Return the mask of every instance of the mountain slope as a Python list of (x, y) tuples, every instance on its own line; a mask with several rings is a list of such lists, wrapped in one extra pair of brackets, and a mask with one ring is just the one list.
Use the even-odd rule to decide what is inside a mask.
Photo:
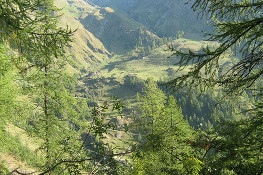
[(78, 69), (86, 68), (92, 63), (102, 61), (109, 58), (110, 54), (104, 46), (99, 39), (98, 39), (81, 24), (78, 18), (83, 11), (88, 12), (93, 10), (96, 8), (82, 0), (66, 1), (68, 0), (55, 0), (55, 3), (58, 8), (62, 8), (63, 15), (61, 17), (60, 21), (61, 25), (65, 27), (67, 25), (73, 29), (77, 29), (73, 37), (72, 47), (68, 50), (68, 54), (69, 54), (71, 58), (77, 62)]
[[(55, 0), (58, 7), (63, 9), (64, 14), (61, 18), (61, 24), (68, 25), (72, 28), (77, 30), (73, 38), (74, 40), (71, 47), (68, 52), (72, 58), (76, 61), (79, 70), (84, 68), (86, 69), (91, 63), (100, 62), (111, 57), (110, 53), (117, 54), (125, 54), (138, 47), (148, 47), (155, 48), (155, 43), (159, 43), (160, 39), (158, 36), (175, 36), (180, 30), (185, 32), (184, 38), (201, 39), (201, 29), (206, 28), (204, 21), (196, 20), (196, 16), (192, 11), (190, 7), (185, 5), (183, 0), (174, 1), (170, 0), (110, 0), (106, 1), (94, 0)], [(167, 43), (164, 40), (160, 43)]]
[(148, 30), (140, 23), (136, 21), (120, 10), (107, 7), (103, 8), (98, 8), (91, 13), (84, 13), (81, 18), (81, 21), (85, 28), (91, 32), (104, 43), (105, 47), (110, 51), (118, 54), (122, 54), (127, 52), (134, 48), (140, 43), (139, 39), (147, 41), (143, 43), (147, 45), (151, 43), (155, 40), (158, 40), (159, 38)]
[(73, 37), (74, 42), (68, 52), (73, 59), (77, 62), (78, 69), (87, 68), (92, 62), (100, 62), (110, 57), (111, 53), (118, 54), (125, 54), (139, 46), (146, 46), (151, 45), (160, 39), (142, 24), (136, 21), (123, 11), (116, 9), (107, 7), (103, 8), (89, 1), (81, 0), (54, 0), (57, 7), (62, 9), (63, 14), (61, 18), (61, 25), (65, 26), (67, 25), (73, 29), (77, 29)]
[(110, 0), (106, 1), (96, 0), (89, 0), (89, 1), (98, 5), (103, 6), (115, 7), (120, 9), (124, 11), (137, 21), (143, 24), (157, 33), (158, 36), (163, 37), (175, 36), (178, 31), (184, 31), (185, 37), (193, 39), (200, 39), (202, 35), (202, 30), (209, 30), (205, 20), (199, 20), (196, 15), (192, 10), (189, 4), (186, 5), (187, 0), (125, 0)]
[[(132, 75), (144, 80), (145, 80), (149, 77), (153, 77), (156, 80), (162, 80), (162, 81), (171, 79), (188, 70), (194, 65), (189, 64), (184, 70), (180, 70), (180, 72), (175, 71), (179, 68), (177, 64), (179, 60), (179, 58), (175, 56), (171, 56), (172, 52), (166, 50), (168, 49), (166, 45), (163, 45), (159, 47), (150, 51), (150, 53), (146, 56), (139, 57), (135, 59), (134, 58), (130, 59), (130, 58), (125, 59), (123, 58), (115, 60), (111, 60), (108, 65), (106, 65), (102, 71), (105, 77), (113, 77), (111, 76), (122, 78), (128, 75)], [(171, 43), (175, 49), (186, 50), (190, 49), (197, 52), (208, 45), (213, 46), (217, 45), (218, 43), (207, 41), (195, 41), (183, 38), (177, 39), (171, 42)], [(220, 60), (220, 64), (222, 64), (222, 72), (227, 67), (231, 65), (235, 61), (235, 57), (225, 57)]]

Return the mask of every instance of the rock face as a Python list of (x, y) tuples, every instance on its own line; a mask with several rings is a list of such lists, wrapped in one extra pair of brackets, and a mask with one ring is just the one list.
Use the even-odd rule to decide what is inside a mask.
[(199, 39), (202, 34), (201, 30), (209, 30), (204, 19), (202, 20), (198, 19), (198, 15), (194, 13), (192, 9), (190, 4), (185, 4), (187, 0), (125, 0), (110, 0), (106, 1), (96, 0), (88, 0), (91, 2), (98, 5), (103, 6), (116, 7), (124, 11), (134, 19), (149, 28), (160, 37), (164, 37), (175, 36), (178, 31), (184, 31), (186, 37), (193, 39)]

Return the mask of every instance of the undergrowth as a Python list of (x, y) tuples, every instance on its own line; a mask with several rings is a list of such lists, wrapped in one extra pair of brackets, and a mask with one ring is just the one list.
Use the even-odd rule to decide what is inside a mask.
[[(39, 155), (28, 148), (22, 143), (20, 138), (19, 135), (14, 136), (5, 130), (3, 126), (0, 126), (0, 152), (7, 154), (14, 155), (21, 161), (24, 162), (26, 162), (29, 166), (36, 167), (43, 163), (44, 161), (44, 159)], [(6, 170), (6, 164), (0, 161), (0, 172)]]

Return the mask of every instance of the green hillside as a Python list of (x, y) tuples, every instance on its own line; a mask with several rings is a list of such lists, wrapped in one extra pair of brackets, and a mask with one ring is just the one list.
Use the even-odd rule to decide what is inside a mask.
[(73, 58), (76, 63), (69, 66), (69, 72), (75, 72), (83, 69), (87, 69), (91, 63), (100, 62), (111, 57), (111, 53), (116, 54), (126, 54), (139, 47), (147, 47), (155, 48), (155, 43), (158, 43), (161, 39), (157, 36), (175, 36), (178, 32), (183, 31), (186, 38), (200, 38), (200, 32), (205, 26), (204, 22), (196, 20), (196, 15), (181, 1), (177, 3), (170, 2), (169, 0), (164, 1), (139, 1), (135, 0), (130, 2), (114, 0), (110, 1), (101, 1), (91, 0), (87, 1), (81, 0), (74, 0), (70, 1), (66, 0), (56, 0), (55, 3), (58, 7), (62, 9), (63, 14), (60, 21), (63, 26), (67, 25), (73, 29), (77, 29), (73, 37), (72, 47), (68, 51), (69, 58)]
[(100, 39), (107, 49), (112, 52), (118, 54), (123, 54), (135, 48), (139, 44), (140, 40), (144, 40), (144, 45), (147, 45), (151, 43), (155, 40), (158, 40), (158, 37), (150, 32), (140, 23), (136, 21), (120, 10), (107, 7), (103, 8), (98, 8), (91, 13), (83, 13), (81, 17), (81, 22), (85, 27), (88, 30), (93, 33), (96, 37)]
[[(167, 80), (174, 77), (178, 74), (183, 73), (175, 71), (179, 68), (176, 64), (178, 61), (177, 57), (173, 56), (171, 58), (172, 52), (166, 50), (168, 49), (167, 45), (163, 45), (159, 47), (150, 51), (148, 55), (136, 57), (121, 57), (113, 59), (101, 70), (107, 77), (113, 76), (116, 77), (123, 77), (130, 74), (137, 76), (137, 77), (145, 80), (149, 77), (153, 77), (156, 80)], [(209, 42), (205, 41), (195, 41), (183, 38), (172, 41), (171, 43), (174, 47), (176, 49), (186, 50), (190, 49), (195, 51), (199, 51), (202, 47), (206, 47), (208, 45), (216, 45), (216, 43)], [(222, 62), (225, 62), (224, 66), (228, 66), (231, 65), (234, 59), (227, 57), (222, 60)], [(187, 68), (191, 68), (190, 64)], [(187, 69), (183, 70), (187, 72)], [(224, 69), (224, 67), (221, 68)]]
[(67, 53), (70, 59), (72, 59), (77, 62), (77, 66), (77, 70), (81, 70), (83, 68), (87, 68), (90, 64), (103, 61), (104, 59), (108, 59), (110, 57), (110, 53), (105, 48), (102, 42), (93, 35), (90, 31), (86, 30), (82, 24), (80, 23), (79, 18), (83, 12), (89, 12), (95, 10), (96, 8), (90, 5), (86, 2), (82, 0), (71, 1), (63, 0), (56, 0), (55, 3), (57, 7), (62, 9), (63, 14), (60, 19), (60, 24), (63, 26), (69, 25), (67, 26), (71, 27), (74, 31), (76, 28), (76, 32), (73, 36), (73, 41), (70, 48), (69, 48)]
[[(98, 104), (100, 104), (114, 96), (121, 99), (128, 104), (127, 107), (135, 106), (137, 104), (136, 99), (136, 94), (142, 91), (145, 81), (150, 77), (157, 81), (166, 82), (184, 72), (181, 71), (177, 73), (178, 65), (175, 64), (179, 61), (177, 56), (171, 56), (173, 52), (167, 51), (167, 45), (163, 45), (150, 51), (149, 55), (140, 56), (136, 57), (132, 56), (120, 56), (116, 55), (106, 62), (104, 62), (93, 69), (84, 74), (79, 79), (81, 85), (77, 87), (80, 94), (84, 93), (90, 100)], [(182, 38), (172, 41), (171, 44), (177, 49), (186, 50), (190, 49), (198, 52), (203, 47), (215, 45), (219, 43), (204, 41), (194, 41)], [(236, 58), (232, 57), (226, 57), (222, 59), (222, 70), (232, 65)], [(190, 64), (184, 71), (186, 71), (192, 67)], [(95, 103), (90, 103), (92, 107)]]
[[(209, 31), (212, 27), (207, 27), (205, 19), (199, 20), (190, 7), (193, 1), (186, 5), (184, 0), (54, 0), (55, 7), (52, 0), (33, 0), (22, 2), (15, 0), (10, 0), (0, 4), (0, 21), (4, 21), (0, 28), (0, 174), (96, 174), (101, 175), (110, 174), (119, 175), (156, 174), (160, 175), (175, 174), (224, 174), (228, 175), (243, 174), (262, 174), (263, 157), (262, 152), (262, 88), (256, 87), (262, 85), (261, 78), (260, 59), (263, 53), (261, 45), (257, 45), (261, 40), (260, 29), (263, 19), (256, 17), (256, 27), (255, 40), (253, 52), (234, 53), (239, 50), (243, 40), (251, 41), (251, 35), (234, 35), (240, 31), (230, 27), (236, 23), (217, 24), (223, 34), (209, 40), (203, 38), (201, 30)], [(228, 26), (234, 36), (222, 44), (225, 40), (224, 36), (228, 36)], [(249, 81), (254, 80), (251, 84), (238, 80), (243, 75)], [(234, 91), (240, 86), (246, 86), (241, 94)], [(229, 96), (224, 90), (229, 87), (235, 95)], [(253, 33), (253, 24), (244, 32)], [(213, 1), (202, 0), (199, 2), (208, 2), (212, 5)], [(245, 15), (246, 20), (253, 16)], [(245, 61), (240, 57), (245, 54)]]

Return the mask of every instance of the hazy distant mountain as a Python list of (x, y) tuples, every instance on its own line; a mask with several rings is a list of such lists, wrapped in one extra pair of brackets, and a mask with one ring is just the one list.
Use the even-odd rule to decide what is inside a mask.
[(189, 4), (184, 4), (189, 0), (103, 0), (105, 1), (99, 0), (88, 0), (88, 1), (100, 6), (105, 6), (114, 7), (124, 11), (131, 17), (135, 20), (143, 24), (149, 28), (154, 32), (160, 37), (167, 36), (165, 37), (171, 36), (175, 36), (178, 31), (184, 31), (186, 37), (193, 39), (200, 39), (202, 35), (202, 30), (208, 30), (205, 19), (202, 20), (198, 19), (198, 14), (194, 13)]
[[(122, 54), (135, 48), (141, 40), (149, 41), (148, 42), (149, 45), (153, 40), (158, 39), (158, 37), (152, 33), (145, 27), (140, 23), (136, 21), (120, 10), (107, 7), (103, 8), (97, 8), (93, 13), (87, 13), (82, 16), (80, 20), (87, 30), (91, 32), (104, 43), (105, 47), (110, 51), (115, 53)], [(147, 43), (143, 42), (147, 45)]]

